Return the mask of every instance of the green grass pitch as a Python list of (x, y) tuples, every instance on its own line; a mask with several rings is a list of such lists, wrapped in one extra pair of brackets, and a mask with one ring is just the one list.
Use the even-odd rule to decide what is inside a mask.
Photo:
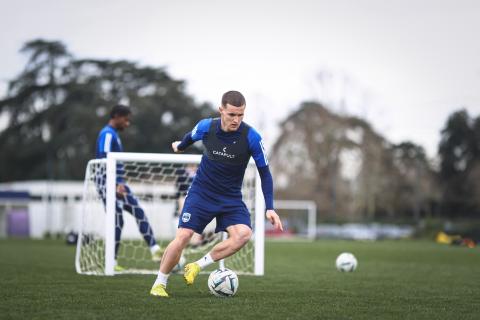
[[(206, 283), (208, 275), (201, 275), (192, 287), (186, 287), (180, 275), (170, 277), (169, 288), (171, 299), (161, 299), (149, 296), (149, 290), (156, 276), (140, 276), (127, 275), (111, 277), (85, 276), (76, 274), (73, 266), (75, 248), (60, 241), (0, 240), (0, 319), (255, 319), (480, 319), (480, 249), (447, 246), (425, 241), (390, 241), (368, 242), (338, 241), (294, 242), (266, 242), (266, 275), (262, 277), (240, 276), (239, 290), (234, 298), (216, 298), (209, 293)], [(343, 251), (349, 251), (355, 254), (359, 261), (358, 270), (352, 273), (341, 273), (335, 270), (334, 263), (336, 256)]]

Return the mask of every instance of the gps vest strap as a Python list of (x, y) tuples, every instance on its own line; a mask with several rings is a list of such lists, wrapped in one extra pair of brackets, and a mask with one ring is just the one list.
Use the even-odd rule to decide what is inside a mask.
[(204, 153), (210, 160), (233, 165), (247, 165), (250, 157), (251, 156), (249, 148), (247, 135), (250, 128), (246, 123), (243, 123), (239, 137), (230, 143), (225, 142), (219, 139), (216, 134), (217, 126), (220, 120), (219, 118), (214, 118), (211, 122), (208, 134), (204, 139), (203, 142), (205, 149)]

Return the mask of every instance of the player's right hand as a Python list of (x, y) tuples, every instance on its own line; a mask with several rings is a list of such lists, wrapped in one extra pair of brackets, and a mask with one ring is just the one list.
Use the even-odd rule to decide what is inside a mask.
[(178, 145), (182, 142), (180, 141), (176, 141), (172, 143), (172, 148), (175, 153), (182, 153), (183, 151), (178, 150)]

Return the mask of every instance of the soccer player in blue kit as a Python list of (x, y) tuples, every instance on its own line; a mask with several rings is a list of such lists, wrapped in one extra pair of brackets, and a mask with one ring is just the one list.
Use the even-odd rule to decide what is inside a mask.
[(184, 278), (187, 284), (191, 285), (201, 270), (214, 262), (230, 256), (239, 250), (250, 240), (252, 233), (250, 218), (250, 214), (242, 199), (241, 186), (250, 157), (254, 159), (261, 178), (266, 207), (266, 216), (276, 229), (283, 230), (282, 223), (273, 206), (273, 182), (261, 137), (257, 131), (246, 123), (242, 122), (246, 105), (244, 96), (239, 91), (229, 91), (224, 94), (219, 108), (220, 118), (201, 120), (192, 131), (186, 134), (181, 142), (177, 141), (172, 143), (173, 151), (177, 153), (183, 151), (196, 141), (202, 140), (205, 150), (195, 177), (189, 190), (180, 216), (177, 232), (175, 237), (166, 248), (161, 261), (157, 278), (150, 292), (152, 296), (169, 297), (166, 290), (168, 278), (172, 269), (178, 263), (183, 250), (195, 232), (201, 234), (206, 225), (215, 218), (216, 222), (216, 232), (223, 231), (228, 232), (228, 238), (214, 246), (211, 251), (199, 260), (185, 266)]
[[(156, 242), (154, 235), (144, 211), (140, 206), (138, 200), (133, 194), (131, 190), (124, 180), (122, 176), (124, 172), (122, 164), (117, 164), (116, 191), (115, 239), (115, 271), (123, 271), (122, 267), (117, 265), (116, 261), (119, 248), (121, 235), (124, 223), (123, 214), (123, 210), (127, 211), (135, 217), (140, 231), (152, 254), (152, 260), (159, 261), (163, 252), (160, 247)], [(99, 132), (96, 144), (96, 159), (106, 158), (108, 152), (123, 152), (122, 144), (117, 131), (122, 131), (130, 125), (131, 110), (127, 106), (121, 105), (116, 105), (111, 110), (109, 123)], [(98, 173), (95, 179), (97, 190), (105, 205), (106, 197), (106, 176), (104, 171)]]

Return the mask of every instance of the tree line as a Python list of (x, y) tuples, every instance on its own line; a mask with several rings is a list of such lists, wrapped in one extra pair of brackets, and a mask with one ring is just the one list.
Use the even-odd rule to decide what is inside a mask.
[(165, 69), (138, 65), (129, 61), (122, 60), (76, 59), (62, 42), (37, 39), (26, 43), (20, 51), (28, 57), (24, 70), (14, 79), (9, 82), (6, 95), (0, 102), (0, 112), (7, 120), (7, 125), (0, 133), (0, 181), (8, 181), (38, 179), (83, 179), (85, 166), (88, 160), (94, 158), (95, 144), (98, 132), (107, 122), (110, 109), (114, 104), (123, 103), (130, 106), (133, 114), (131, 127), (122, 134), (126, 151), (145, 152), (170, 152), (170, 143), (192, 129), (199, 119), (213, 115), (213, 107), (206, 103), (196, 103), (194, 98), (186, 93), (185, 82), (171, 77)]
[(300, 199), (316, 201), (320, 216), (335, 221), (353, 221), (402, 220), (419, 221), (427, 217), (480, 217), (480, 117), (473, 118), (463, 109), (451, 114), (441, 132), (441, 139), (438, 150), (438, 162), (428, 159), (423, 147), (409, 141), (394, 144), (389, 142), (380, 134), (375, 132), (365, 120), (354, 117), (335, 114), (318, 102), (305, 102), (281, 124), (281, 133), (273, 148), (270, 162), (276, 178), (276, 194), (283, 199)]
[[(186, 92), (184, 81), (175, 79), (162, 67), (141, 66), (131, 60), (81, 59), (75, 57), (62, 42), (38, 39), (26, 42), (20, 51), (28, 58), (25, 67), (8, 85), (6, 94), (0, 101), (0, 116), (6, 123), (0, 130), (0, 182), (41, 179), (83, 179), (85, 166), (94, 155), (97, 132), (107, 123), (110, 108), (117, 103), (125, 103), (131, 106), (133, 113), (131, 128), (122, 134), (125, 150), (139, 152), (170, 152), (170, 143), (192, 128), (199, 119), (216, 115), (214, 108), (209, 103), (199, 103)], [(428, 215), (480, 217), (480, 116), (470, 115), (463, 109), (453, 112), (445, 123), (438, 148), (438, 161), (433, 162), (426, 157), (423, 147), (408, 141), (393, 145), (373, 131), (368, 123), (361, 119), (336, 115), (320, 104), (313, 102), (305, 102), (281, 124), (281, 133), (273, 148), (271, 165), (274, 172), (278, 197), (300, 199), (315, 199), (320, 209), (331, 214), (341, 213), (350, 218), (371, 219), (404, 215), (416, 220)]]

